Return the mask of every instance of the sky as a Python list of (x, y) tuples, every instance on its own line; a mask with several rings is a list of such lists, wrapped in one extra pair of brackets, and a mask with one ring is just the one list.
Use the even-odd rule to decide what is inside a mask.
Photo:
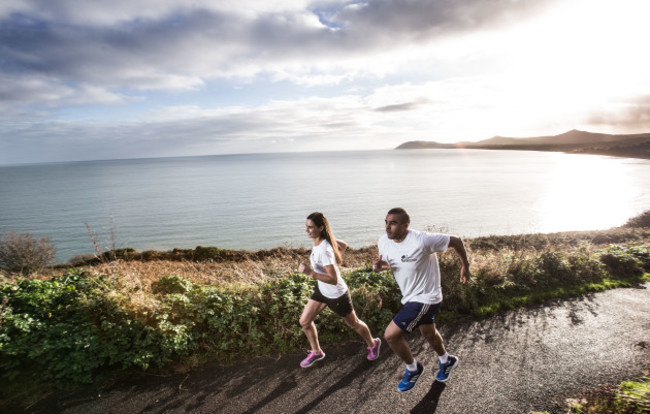
[(180, 0), (3, 0), (0, 4), (0, 164), (269, 152), (390, 149), (410, 139), (443, 142), (477, 141), (497, 135), (515, 137), (554, 135), (573, 129), (620, 134), (650, 132), (650, 54), (647, 47), (647, 18), (650, 14), (649, 0), (378, 0), (357, 1), (249, 0), (198, 1)]

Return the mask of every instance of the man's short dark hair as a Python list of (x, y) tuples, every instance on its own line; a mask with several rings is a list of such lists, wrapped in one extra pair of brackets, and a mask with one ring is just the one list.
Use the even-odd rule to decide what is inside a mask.
[(410, 217), (404, 208), (396, 207), (389, 210), (387, 214), (400, 215), (406, 224), (410, 224)]

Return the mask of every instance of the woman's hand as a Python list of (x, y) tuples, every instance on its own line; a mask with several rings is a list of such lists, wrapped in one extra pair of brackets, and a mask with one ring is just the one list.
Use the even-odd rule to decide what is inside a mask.
[(298, 271), (308, 276), (312, 276), (312, 270), (310, 266), (304, 263), (300, 263), (298, 269)]

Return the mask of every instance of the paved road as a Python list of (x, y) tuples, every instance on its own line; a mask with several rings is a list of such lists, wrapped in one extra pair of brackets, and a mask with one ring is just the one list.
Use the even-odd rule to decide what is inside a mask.
[(447, 384), (435, 382), (434, 354), (417, 334), (410, 339), (416, 355), (424, 363), (426, 371), (412, 392), (399, 394), (396, 389), (404, 367), (384, 342), (380, 358), (373, 362), (365, 361), (365, 349), (362, 343), (325, 347), (327, 358), (308, 370), (297, 366), (304, 355), (295, 354), (259, 359), (231, 367), (208, 365), (189, 373), (163, 377), (134, 378), (103, 390), (59, 396), (58, 400), (43, 402), (30, 408), (31, 413), (289, 413), (293, 414), (310, 413), (528, 413), (532, 410), (563, 412), (558, 405), (567, 396), (594, 385), (613, 384), (640, 375), (650, 367), (650, 283), (635, 288), (611, 290), (575, 300), (563, 301), (529, 309), (521, 309), (480, 321), (467, 321), (444, 326), (441, 330), (451, 352), (459, 356), (460, 364)]

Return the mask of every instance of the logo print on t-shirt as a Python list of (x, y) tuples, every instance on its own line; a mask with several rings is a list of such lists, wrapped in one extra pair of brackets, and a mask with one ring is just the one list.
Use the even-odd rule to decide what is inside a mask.
[(404, 255), (401, 257), (401, 261), (404, 262), (414, 262), (418, 259), (417, 258), (413, 258), (408, 256), (409, 255)]

